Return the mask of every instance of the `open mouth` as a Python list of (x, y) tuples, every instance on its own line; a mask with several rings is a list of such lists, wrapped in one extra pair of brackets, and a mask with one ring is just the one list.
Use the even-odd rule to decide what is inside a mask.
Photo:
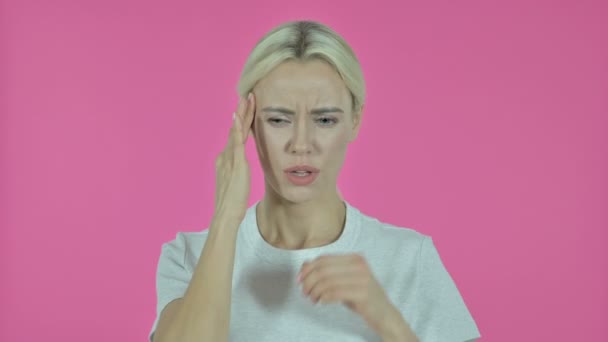
[(313, 172), (305, 171), (293, 171), (288, 173), (300, 177), (305, 177), (311, 174)]
[(300, 171), (295, 171), (285, 172), (288, 180), (293, 184), (299, 186), (304, 186), (312, 184), (316, 179), (320, 172), (315, 172), (299, 170)]

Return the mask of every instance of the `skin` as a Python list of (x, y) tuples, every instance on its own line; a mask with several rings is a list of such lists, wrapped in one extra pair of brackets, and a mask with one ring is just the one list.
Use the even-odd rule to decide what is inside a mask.
[[(278, 66), (256, 84), (253, 90), (255, 110), (252, 131), (261, 165), (265, 175), (265, 196), (258, 206), (257, 215), (261, 234), (266, 241), (278, 248), (289, 249), (311, 248), (328, 244), (338, 239), (343, 229), (346, 209), (336, 190), (337, 179), (343, 164), (348, 144), (357, 137), (360, 126), (361, 111), (353, 114), (350, 92), (337, 72), (325, 62), (318, 59), (306, 62), (288, 61)], [(284, 172), (285, 168), (303, 164), (310, 165), (320, 169), (316, 181), (306, 186), (296, 186), (289, 181)], [(310, 111), (324, 107), (339, 107), (343, 112), (333, 111), (319, 115), (312, 115)], [(267, 107), (282, 107), (295, 113), (291, 115), (267, 109)]]
[[(251, 130), (265, 178), (265, 194), (256, 211), (257, 223), (261, 234), (266, 241), (277, 248), (290, 249), (311, 248), (330, 244), (339, 238), (344, 228), (346, 209), (336, 189), (337, 179), (345, 158), (347, 147), (357, 137), (361, 122), (361, 112), (353, 112), (350, 93), (340, 76), (330, 65), (320, 59), (305, 62), (287, 61), (278, 66), (255, 85), (251, 102), (253, 118), (248, 117), (243, 121), (252, 126), (246, 128), (247, 136)], [(391, 302), (363, 256), (356, 254), (323, 255), (302, 265), (297, 280), (301, 287), (302, 293), (314, 303), (342, 303), (358, 314), (386, 341), (418, 341), (397, 308)], [(302, 164), (311, 165), (321, 170), (313, 184), (305, 186), (294, 186), (287, 178), (283, 170), (288, 167)], [(328, 107), (339, 108), (319, 115), (312, 115), (315, 110)], [(290, 115), (268, 107), (280, 107), (294, 114)]]

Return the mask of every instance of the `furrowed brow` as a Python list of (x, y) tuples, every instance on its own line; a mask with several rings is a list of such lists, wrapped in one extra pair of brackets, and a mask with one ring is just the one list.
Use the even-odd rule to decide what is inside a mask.
[[(334, 113), (338, 112), (340, 113), (344, 113), (344, 112), (341, 108), (337, 107), (321, 107), (323, 108), (318, 108), (311, 110), (310, 114), (313, 115), (320, 115), (328, 113)], [(267, 112), (275, 112), (287, 115), (295, 115), (295, 112), (289, 109), (282, 107), (275, 107), (269, 106), (271, 107), (266, 107), (262, 109), (262, 111)]]

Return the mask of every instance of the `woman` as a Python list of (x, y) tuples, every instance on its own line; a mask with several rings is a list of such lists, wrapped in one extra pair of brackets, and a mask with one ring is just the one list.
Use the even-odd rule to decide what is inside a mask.
[[(150, 341), (465, 341), (480, 337), (479, 331), (451, 277), (444, 267), (431, 238), (411, 229), (396, 227), (365, 215), (340, 197), (336, 185), (348, 144), (356, 138), (361, 124), (365, 91), (361, 68), (351, 48), (336, 32), (318, 22), (298, 21), (283, 24), (270, 31), (259, 41), (246, 62), (238, 88), (241, 97), (226, 147), (216, 159), (216, 191), (214, 216), (207, 232), (177, 233), (176, 239), (162, 245), (157, 276), (157, 316), (150, 333)], [(250, 175), (243, 145), (249, 136), (253, 136), (265, 177), (264, 199), (248, 207)]]

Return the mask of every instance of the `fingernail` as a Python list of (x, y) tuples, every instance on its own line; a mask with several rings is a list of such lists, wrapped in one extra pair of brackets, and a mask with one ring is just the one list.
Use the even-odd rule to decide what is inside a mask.
[(252, 93), (249, 93), (248, 96), (248, 100), (251, 101), (252, 97)]

